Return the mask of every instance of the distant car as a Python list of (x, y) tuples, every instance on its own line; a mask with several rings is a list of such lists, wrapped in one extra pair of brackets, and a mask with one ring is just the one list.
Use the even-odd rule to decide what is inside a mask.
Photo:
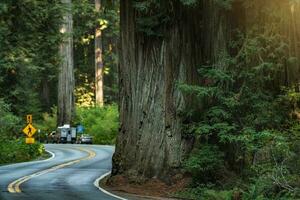
[(81, 144), (92, 144), (93, 142), (93, 137), (87, 134), (84, 134), (80, 136), (79, 139), (78, 143)]

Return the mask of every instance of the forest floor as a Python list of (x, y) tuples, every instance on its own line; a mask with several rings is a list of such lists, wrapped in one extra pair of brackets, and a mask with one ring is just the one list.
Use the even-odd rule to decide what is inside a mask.
[(168, 185), (159, 180), (155, 179), (150, 180), (145, 183), (141, 184), (133, 184), (121, 176), (116, 176), (111, 179), (107, 177), (100, 182), (100, 186), (106, 190), (110, 192), (128, 199), (133, 200), (179, 200), (173, 197), (176, 192), (181, 190), (188, 185), (189, 180), (184, 178), (176, 182), (176, 184)]

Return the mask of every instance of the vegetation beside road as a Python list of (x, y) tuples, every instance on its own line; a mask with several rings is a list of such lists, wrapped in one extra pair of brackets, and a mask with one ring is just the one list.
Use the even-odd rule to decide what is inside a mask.
[(10, 105), (6, 103), (0, 98), (0, 128), (1, 126), (0, 133), (0, 164), (4, 164), (20, 162), (32, 160), (37, 158), (45, 152), (43, 144), (37, 143), (30, 145), (25, 144), (25, 140), (24, 137), (20, 137), (21, 135), (20, 131), (22, 128), (22, 119), (21, 119), (14, 115), (11, 111)]
[(25, 139), (23, 138), (21, 139), (14, 140), (4, 139), (0, 139), (0, 164), (5, 164), (23, 162), (33, 160), (38, 158), (44, 154), (45, 152), (44, 146), (42, 144), (38, 143), (33, 144), (29, 145), (25, 143)]
[(117, 105), (113, 104), (114, 105), (108, 105), (104, 107), (81, 107), (77, 108), (77, 117), (78, 123), (81, 123), (85, 128), (84, 133), (93, 136), (93, 143), (98, 144), (114, 144), (118, 130), (119, 125), (118, 110)]
[[(257, 13), (253, 14), (254, 22), (247, 24), (247, 31), (230, 41), (231, 48), (227, 52), (232, 52), (238, 47), (238, 54), (228, 54), (217, 63), (203, 66), (199, 66), (199, 76), (203, 78), (203, 83), (196, 85), (181, 84), (180, 89), (188, 96), (193, 96), (198, 105), (186, 111), (186, 120), (184, 124), (185, 134), (189, 136), (194, 136), (197, 141), (193, 150), (183, 165), (184, 169), (192, 176), (193, 181), (190, 187), (180, 195), (194, 199), (222, 199), (265, 200), (272, 199), (300, 199), (299, 171), (300, 121), (299, 109), (300, 101), (299, 82), (292, 81), (292, 76), (282, 78), (285, 73), (290, 73), (294, 66), (299, 66), (299, 58), (287, 53), (287, 49), (293, 48), (289, 42), (280, 31), (281, 22), (277, 19), (288, 19), (283, 13), (287, 12), (278, 7), (278, 3), (265, 1), (258, 9), (266, 14)], [(257, 22), (267, 16), (268, 20), (258, 26)], [(252, 1), (245, 1), (245, 5), (253, 5)], [(290, 4), (299, 7), (299, 2), (294, 4), (290, 0)], [(228, 6), (232, 7), (232, 3), (228, 1)], [(267, 30), (263, 34), (261, 30)], [(200, 105), (201, 109), (196, 108)]]
[[(18, 117), (11, 112), (11, 106), (0, 99), (0, 127), (1, 125), (0, 134), (0, 164), (4, 164), (27, 161), (35, 159), (41, 156), (45, 152), (43, 144), (37, 143), (30, 145), (25, 144), (25, 138), (21, 131), (24, 125), (24, 119)], [(93, 136), (95, 144), (114, 144), (119, 125), (118, 120), (118, 110), (117, 105), (108, 105), (104, 107), (97, 107), (93, 106), (87, 107), (78, 107), (76, 121), (77, 124), (81, 123), (85, 128), (84, 133)], [(45, 134), (56, 129), (56, 110), (54, 107), (51, 113), (44, 113), (41, 121), (35, 125), (37, 128), (41, 129), (41, 140), (45, 139)], [(39, 138), (38, 132), (36, 138)]]
[[(21, 131), (25, 124), (23, 119), (13, 114), (11, 110), (11, 106), (2, 99), (0, 99), (0, 127), (1, 125), (0, 134), (0, 164), (14, 163), (33, 160), (41, 156), (45, 153), (44, 147), (41, 143), (37, 143), (30, 145), (25, 144), (25, 137)], [(117, 105), (109, 105), (101, 108), (93, 106), (87, 107), (78, 107), (77, 112), (76, 123), (81, 123), (85, 128), (84, 133), (93, 136), (95, 144), (114, 144), (118, 128), (118, 112)], [(35, 126), (41, 130), (41, 140), (43, 141), (45, 133), (56, 129), (56, 109), (52, 108), (52, 113), (43, 113), (43, 120), (36, 124)], [(38, 132), (36, 137), (38, 139)]]
[[(118, 130), (119, 123), (118, 112), (118, 108), (116, 104), (106, 105), (104, 107), (100, 107), (92, 105), (88, 106), (78, 106), (76, 109), (76, 116), (74, 121), (74, 125), (79, 125), (79, 124), (83, 125), (84, 129), (83, 134), (88, 134), (93, 136), (93, 144), (114, 144)], [(56, 108), (53, 108), (51, 113), (43, 113), (43, 120), (36, 126), (41, 130), (42, 134), (41, 135), (43, 141), (45, 138), (45, 134), (49, 133), (52, 131), (56, 130), (56, 123), (57, 119)]]

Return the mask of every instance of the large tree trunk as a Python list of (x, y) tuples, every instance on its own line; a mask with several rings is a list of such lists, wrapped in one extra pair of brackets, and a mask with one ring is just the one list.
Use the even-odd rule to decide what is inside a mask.
[[(103, 86), (104, 88), (103, 81), (103, 70), (104, 64), (103, 66), (102, 49), (102, 32), (98, 24), (95, 31), (95, 90), (96, 104), (100, 106), (103, 106), (104, 104), (104, 97)], [(101, 0), (95, 0), (95, 8), (97, 12), (100, 12), (101, 4)]]
[[(197, 67), (209, 60), (215, 62), (219, 59), (216, 54), (226, 48), (225, 43), (226, 28), (224, 23), (219, 21), (217, 17), (209, 25), (208, 18), (206, 26), (212, 27), (217, 24), (217, 30), (201, 34), (203, 30), (201, 26), (202, 14), (199, 10), (205, 6), (215, 7), (215, 4), (202, 5), (195, 8), (185, 8), (180, 3), (173, 1), (173, 7), (175, 14), (173, 23), (164, 27), (163, 38), (147, 36), (138, 32), (135, 22), (137, 17), (132, 0), (123, 0), (121, 4), (121, 44), (119, 77), (120, 81), (120, 118), (121, 126), (117, 140), (116, 151), (113, 160), (113, 175), (122, 174), (136, 181), (157, 177), (166, 180), (176, 173), (186, 155), (191, 149), (193, 145), (193, 138), (185, 136), (181, 125), (184, 119), (182, 114), (186, 107), (191, 103), (187, 97), (186, 99), (175, 85), (180, 82), (193, 84), (200, 80), (197, 74)], [(217, 13), (218, 9), (208, 8)], [(202, 47), (210, 48), (209, 52)], [(205, 39), (210, 41), (203, 43)]]
[(73, 30), (73, 22), (72, 18), (71, 9), (72, 4), (71, 0), (62, 0), (62, 2), (65, 6), (67, 10), (63, 17), (63, 23), (61, 28), (61, 32), (64, 36), (63, 42), (60, 47), (61, 63), (58, 80), (58, 125), (71, 124), (74, 113), (74, 89), (75, 83), (74, 79), (73, 58), (73, 38), (72, 34)]

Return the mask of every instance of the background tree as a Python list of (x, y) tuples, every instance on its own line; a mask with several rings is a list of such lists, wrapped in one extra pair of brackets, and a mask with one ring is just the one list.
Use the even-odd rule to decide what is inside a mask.
[(37, 120), (42, 114), (40, 113), (50, 111), (51, 106), (57, 103), (57, 67), (59, 62), (58, 49), (60, 42), (60, 36), (58, 32), (61, 19), (61, 8), (60, 1), (52, 0), (35, 3), (34, 1), (1, 1), (0, 18), (1, 27), (0, 34), (0, 87), (1, 93), (0, 97), (10, 104), (12, 112), (21, 117), (29, 113), (33, 114)]
[[(104, 68), (102, 52), (103, 52), (102, 39), (101, 23), (104, 23), (99, 20), (99, 25), (97, 25), (95, 32), (95, 89), (96, 105), (103, 106), (104, 102), (103, 85), (104, 87), (103, 82)], [(101, 0), (95, 0), (95, 8), (96, 12), (100, 12), (101, 6)]]
[(87, 106), (95, 105), (96, 100), (95, 95), (96, 91), (95, 84), (95, 28), (101, 30), (102, 46), (102, 53), (103, 67), (102, 71), (103, 77), (103, 90), (105, 91), (104, 95), (105, 102), (109, 104), (117, 101), (118, 91), (117, 87), (118, 80), (117, 69), (118, 63), (117, 46), (119, 35), (119, 5), (118, 1), (101, 1), (101, 9), (96, 12), (95, 5), (95, 1), (93, 4), (88, 0), (81, 1), (77, 0), (73, 0), (74, 10), (74, 38), (75, 68), (76, 90), (75, 94), (76, 96), (76, 104)]
[(73, 118), (75, 113), (74, 100), (74, 90), (75, 86), (74, 73), (73, 50), (73, 30), (72, 7), (72, 0), (62, 0), (63, 5), (66, 7), (65, 12), (63, 16), (63, 23), (60, 31), (64, 36), (63, 41), (60, 48), (60, 53), (62, 61), (61, 60), (61, 65), (59, 73), (58, 82), (58, 125), (71, 124)]
[(1, 128), (0, 135), (0, 146), (1, 156), (0, 163), (19, 162), (31, 160), (39, 156), (43, 153), (41, 144), (30, 146), (26, 145), (23, 140), (24, 134), (20, 133), (24, 126), (24, 122), (26, 114), (33, 114), (35, 123), (41, 119), (43, 112), (49, 112), (52, 106), (57, 103), (57, 76), (59, 61), (60, 61), (58, 49), (61, 42), (61, 38), (59, 32), (59, 28), (61, 24), (61, 13), (62, 9), (60, 0), (52, 0), (38, 1), (32, 0), (24, 1), (18, 0), (14, 1), (6, 0), (0, 1), (0, 108), (0, 124)]

